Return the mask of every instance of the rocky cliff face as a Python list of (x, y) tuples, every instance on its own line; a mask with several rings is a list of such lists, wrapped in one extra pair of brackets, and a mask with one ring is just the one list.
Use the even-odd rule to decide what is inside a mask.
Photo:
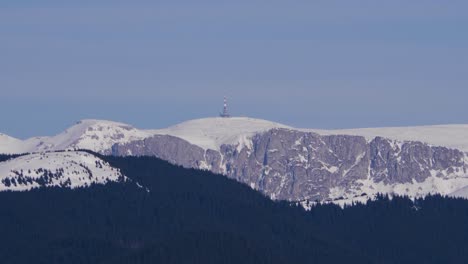
[(254, 135), (249, 141), (236, 145), (222, 145), (219, 150), (205, 150), (182, 139), (166, 135), (158, 135), (142, 140), (138, 140), (123, 144), (114, 145), (111, 153), (115, 155), (152, 155), (186, 167), (211, 170), (247, 184), (275, 199), (298, 201), (340, 201), (349, 202), (357, 200), (367, 199), (378, 193), (394, 193), (402, 195), (418, 196), (430, 193), (448, 194), (468, 185), (466, 155), (458, 150), (432, 146), (419, 142), (399, 142), (379, 137), (370, 141), (361, 136), (335, 135), (324, 136), (314, 133), (278, 128)]
[(217, 173), (222, 173), (221, 165), (222, 165), (221, 156), (220, 152), (212, 150), (205, 150), (198, 146), (192, 144), (180, 138), (168, 135), (156, 135), (145, 139), (123, 144), (116, 144), (112, 147), (111, 154), (119, 156), (154, 156), (159, 158), (184, 167), (189, 168), (206, 169), (211, 170)]

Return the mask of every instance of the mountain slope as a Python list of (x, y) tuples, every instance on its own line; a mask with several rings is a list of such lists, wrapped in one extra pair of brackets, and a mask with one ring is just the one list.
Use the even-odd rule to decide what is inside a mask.
[(152, 131), (156, 134), (168, 135), (180, 138), (185, 140), (192, 144), (206, 149), (219, 150), (223, 144), (230, 145), (245, 144), (248, 140), (248, 139), (256, 134), (264, 132), (274, 128), (293, 128), (281, 124), (264, 120), (242, 117), (234, 117), (230, 118), (207, 118), (188, 121), (165, 129)]
[[(391, 199), (380, 197), (366, 204), (352, 206), (342, 209), (334, 205), (318, 205), (309, 211), (288, 203), (271, 201), (257, 192), (228, 178), (205, 171), (182, 168), (152, 157), (99, 157), (129, 177), (130, 181), (72, 189), (53, 187), (37, 189), (26, 192), (0, 192), (0, 234), (0, 258), (3, 263), (14, 264), (45, 263), (49, 264), (62, 263), (72, 264), (93, 263), (107, 264), (192, 263), (262, 264), (291, 263), (336, 263), (363, 264), (367, 263), (412, 264), (464, 263), (467, 258), (468, 233), (468, 203), (464, 200), (432, 196), (414, 200), (398, 197)], [(140, 182), (149, 188), (148, 193), (131, 182)]]
[[(146, 155), (155, 156), (185, 167), (208, 170), (222, 174), (247, 184), (275, 199), (295, 201), (330, 201), (338, 203), (349, 203), (353, 201), (363, 201), (376, 196), (378, 192), (419, 197), (434, 193), (449, 194), (468, 185), (468, 157), (463, 150), (468, 141), (464, 135), (468, 130), (468, 126), (459, 125), (445, 126), (320, 131), (294, 128), (268, 121), (243, 117), (233, 118), (207, 118), (188, 121), (169, 128), (156, 130), (140, 130), (125, 124), (107, 121), (83, 120), (57, 136), (36, 138), (20, 141), (4, 136), (4, 146), (17, 146), (16, 151), (11, 147), (9, 153), (32, 152), (68, 149), (88, 149), (99, 153), (125, 156), (134, 155)], [(443, 146), (460, 146), (460, 150)]]
[(4, 154), (17, 153), (23, 153), (22, 147), (24, 144), (24, 142), (20, 140), (1, 133), (0, 134), (0, 153)]
[(110, 149), (113, 144), (144, 138), (150, 135), (148, 132), (136, 129), (128, 125), (122, 123), (100, 120), (93, 120), (83, 120), (78, 122), (74, 125), (58, 135), (50, 137), (35, 137), (22, 141), (18, 140), (12, 141), (9, 145), (0, 143), (0, 152), (5, 153), (21, 153), (63, 150), (71, 148), (78, 149), (86, 149), (98, 152), (104, 153)]
[(89, 119), (80, 121), (60, 134), (50, 137), (34, 137), (23, 141), (15, 139), (6, 135), (0, 134), (0, 153), (20, 153), (62, 150), (70, 148), (86, 149), (101, 153), (108, 153), (114, 144), (130, 142), (136, 140), (147, 138), (156, 135), (171, 135), (188, 141), (193, 144), (201, 147), (207, 149), (211, 148), (217, 150), (223, 144), (232, 144), (239, 142), (255, 134), (274, 128), (280, 127), (287, 128), (287, 126), (280, 124), (264, 120), (248, 118), (206, 118), (185, 122), (165, 129), (153, 130), (140, 130), (126, 124), (110, 121)]
[[(85, 263), (163, 263), (167, 264), (174, 263), (262, 263), (266, 264), (285, 263), (342, 263), (347, 260), (353, 263), (371, 263), (363, 257), (316, 235), (311, 223), (301, 208), (285, 203), (276, 203), (247, 187), (225, 177), (208, 172), (185, 169), (151, 157), (102, 157), (110, 164), (129, 177), (131, 181), (73, 189), (59, 188), (43, 188), (25, 192), (0, 192), (0, 211), (4, 214), (0, 219), (0, 258), (3, 263), (15, 264), (30, 263), (66, 263), (70, 264)], [(148, 193), (130, 182), (140, 182), (149, 188)]]
[(468, 199), (468, 184), (467, 186), (457, 190), (449, 194), (450, 197), (455, 197)]
[(433, 193), (449, 194), (468, 185), (468, 159), (466, 153), (457, 150), (440, 147), (435, 147), (419, 142), (400, 142), (378, 137), (369, 142), (364, 137), (336, 135), (324, 136), (310, 132), (304, 132), (287, 129), (274, 129), (253, 136), (245, 145), (223, 145), (219, 151), (206, 150), (174, 137), (156, 137), (114, 146), (113, 155), (147, 155), (159, 157), (190, 168), (201, 168), (216, 172), (245, 183), (274, 199), (297, 201), (329, 201), (339, 203), (350, 203), (354, 201), (364, 201), (375, 196), (379, 193), (383, 193), (421, 197)]
[(417, 141), (436, 146), (442, 146), (468, 152), (468, 137), (466, 136), (468, 133), (468, 125), (460, 124), (455, 124), (453, 125), (418, 126), (408, 127), (392, 127), (372, 128), (350, 129), (327, 130), (309, 129), (302, 129), (300, 130), (315, 132), (324, 135), (352, 135), (363, 136), (370, 140), (376, 137), (382, 137), (400, 141)]
[(0, 191), (10, 190), (11, 191), (25, 191), (34, 188), (56, 186), (70, 188), (85, 187), (94, 184), (104, 184), (110, 182), (122, 181), (126, 179), (118, 170), (110, 166), (109, 164), (89, 153), (83, 152), (68, 151), (66, 152), (51, 152), (25, 155), (0, 162)]
[(51, 150), (62, 150), (68, 148), (83, 148), (98, 152), (107, 152), (114, 144), (123, 143), (146, 138), (156, 135), (168, 135), (180, 138), (204, 149), (218, 150), (224, 144), (230, 145), (241, 144), (254, 135), (276, 128), (283, 128), (305, 132), (313, 132), (322, 135), (352, 135), (363, 136), (369, 141), (377, 137), (382, 137), (402, 141), (417, 141), (436, 146), (442, 146), (468, 152), (468, 137), (464, 136), (468, 133), (468, 125), (450, 125), (407, 127), (369, 128), (357, 129), (326, 130), (293, 128), (289, 126), (265, 120), (243, 117), (234, 117), (232, 118), (206, 118), (187, 121), (171, 127), (162, 129), (144, 130), (137, 129), (127, 124), (103, 120), (97, 120), (89, 119), (80, 121), (60, 134), (50, 137), (36, 137), (25, 140), (20, 140), (0, 133), (0, 153), (14, 153), (35, 152)]

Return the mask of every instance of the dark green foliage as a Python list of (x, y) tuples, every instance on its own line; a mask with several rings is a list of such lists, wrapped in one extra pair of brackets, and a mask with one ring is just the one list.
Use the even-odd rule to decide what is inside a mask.
[[(0, 263), (104, 263), (243, 263), (464, 263), (468, 256), (464, 249), (468, 247), (468, 201), (438, 197), (430, 197), (413, 203), (409, 199), (380, 197), (377, 201), (342, 209), (333, 205), (318, 206), (309, 212), (285, 202), (274, 202), (245, 186), (227, 178), (203, 171), (185, 169), (151, 157), (102, 157), (119, 169), (134, 182), (118, 183), (73, 190), (61, 188), (40, 189), (27, 192), (0, 192)], [(145, 187), (137, 187), (136, 182)]]
[[(367, 263), (364, 258), (315, 236), (302, 208), (292, 206), (287, 203), (275, 203), (247, 187), (225, 177), (201, 171), (183, 169), (154, 158), (120, 158), (106, 157), (115, 166), (121, 168), (124, 173), (135, 182), (109, 184), (105, 186), (96, 185), (89, 188), (73, 190), (58, 188), (39, 189), (28, 192), (0, 192), (0, 257), (1, 263), (156, 263), (234, 263), (342, 263), (348, 259)], [(136, 182), (146, 188), (138, 188)]]
[(379, 263), (466, 263), (468, 243), (468, 201), (461, 199), (457, 199), (438, 196), (430, 196), (423, 199), (418, 199), (413, 202), (409, 198), (395, 197), (391, 200), (381, 195), (378, 200), (362, 205), (356, 205), (343, 210), (329, 205), (317, 207), (310, 212), (314, 225), (321, 226), (321, 230), (333, 241), (338, 241), (354, 252), (364, 254)]
[(16, 154), (12, 155), (4, 154), (0, 154), (0, 162), (8, 160), (14, 158), (21, 156), (22, 155)]

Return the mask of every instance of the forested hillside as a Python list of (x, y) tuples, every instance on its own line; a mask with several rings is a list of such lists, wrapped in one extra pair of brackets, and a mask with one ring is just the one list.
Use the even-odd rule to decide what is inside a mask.
[(102, 157), (132, 180), (125, 183), (112, 183), (73, 190), (58, 188), (44, 188), (26, 192), (0, 192), (0, 263), (240, 263), (463, 263), (468, 255), (463, 249), (468, 246), (468, 201), (431, 197), (413, 202), (404, 198), (389, 199), (382, 197), (377, 201), (344, 209), (331, 205), (317, 206), (309, 212), (285, 202), (274, 202), (248, 187), (222, 176), (203, 171), (185, 169), (151, 157)]

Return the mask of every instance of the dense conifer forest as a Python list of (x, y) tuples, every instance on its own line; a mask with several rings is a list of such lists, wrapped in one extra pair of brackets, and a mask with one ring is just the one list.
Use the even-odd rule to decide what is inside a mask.
[[(274, 202), (246, 186), (222, 176), (203, 171), (182, 168), (152, 157), (102, 157), (120, 170), (132, 181), (72, 190), (63, 188), (45, 188), (24, 192), (0, 192), (0, 263), (9, 263), (71, 263), (302, 263), (465, 263), (468, 255), (468, 201), (434, 196), (414, 201), (400, 197), (392, 198), (382, 197), (365, 205), (356, 205), (343, 209), (334, 205), (319, 205), (308, 211), (288, 202)], [(0, 160), (7, 160), (10, 156), (0, 156)]]

